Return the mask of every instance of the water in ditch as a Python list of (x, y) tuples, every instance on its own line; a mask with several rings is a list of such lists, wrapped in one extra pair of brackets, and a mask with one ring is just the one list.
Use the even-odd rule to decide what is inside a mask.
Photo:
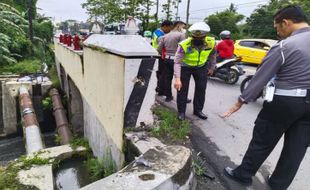
[(81, 158), (73, 158), (65, 160), (64, 161), (60, 163), (59, 167), (54, 172), (55, 185), (57, 190), (69, 190), (78, 189), (89, 184), (91, 181), (89, 178), (89, 174), (87, 169), (84, 163), (85, 159)]
[[(8, 138), (2, 139), (0, 139), (0, 166), (4, 166), (7, 165), (8, 162), (18, 158), (21, 156), (26, 154), (25, 146), (23, 137), (19, 136), (15, 137)], [(55, 146), (55, 134), (53, 133), (46, 133), (44, 134), (43, 135), (43, 140), (45, 143), (46, 148)]]

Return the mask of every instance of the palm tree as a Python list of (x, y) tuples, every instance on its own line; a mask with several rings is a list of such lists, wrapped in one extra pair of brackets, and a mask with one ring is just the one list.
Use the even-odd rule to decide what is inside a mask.
[(18, 55), (11, 52), (9, 48), (11, 43), (13, 43), (10, 36), (15, 35), (25, 36), (26, 34), (24, 30), (29, 26), (27, 26), (27, 22), (21, 15), (21, 13), (14, 8), (6, 4), (2, 3), (0, 3), (0, 65), (4, 63), (15, 63), (16, 61), (14, 57), (18, 56)]

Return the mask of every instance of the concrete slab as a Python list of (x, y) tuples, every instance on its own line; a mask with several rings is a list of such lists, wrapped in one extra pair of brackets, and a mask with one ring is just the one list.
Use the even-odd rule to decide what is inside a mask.
[(150, 149), (136, 160), (130, 164), (122, 170), (117, 173), (98, 181), (81, 189), (84, 190), (111, 190), (109, 189), (118, 190), (148, 190), (155, 189), (159, 190), (174, 189), (188, 189), (189, 180), (192, 176), (191, 169), (191, 152), (189, 149), (182, 146), (167, 146), (163, 147), (159, 147)]
[(96, 47), (101, 48), (109, 52), (119, 55), (127, 57), (128, 56), (139, 56), (137, 57), (146, 56), (157, 56), (158, 52), (145, 40), (140, 36), (138, 35), (106, 35), (94, 34), (87, 38), (87, 40), (83, 42), (87, 46), (92, 46)]
[(126, 139), (130, 140), (133, 145), (138, 149), (141, 154), (143, 154), (149, 150), (149, 149), (157, 147), (162, 147), (167, 146), (160, 141), (156, 138), (152, 137), (147, 137), (145, 133), (146, 132), (128, 132), (130, 133), (125, 133), (125, 135)]
[(52, 165), (45, 165), (41, 166), (35, 166), (28, 170), (23, 170), (18, 173), (18, 177), (21, 182), (25, 185), (29, 185), (34, 186), (40, 189), (41, 190), (52, 190), (54, 189), (53, 176)]
[(46, 159), (54, 159), (56, 158), (60, 160), (65, 159), (70, 157), (75, 153), (82, 152), (86, 150), (84, 147), (78, 147), (76, 148), (78, 149), (74, 150), (69, 146), (71, 145), (64, 145), (60, 146), (44, 149), (39, 152), (39, 155), (38, 152), (33, 153), (28, 156), (29, 158), (36, 156), (34, 155), (38, 155), (39, 158)]

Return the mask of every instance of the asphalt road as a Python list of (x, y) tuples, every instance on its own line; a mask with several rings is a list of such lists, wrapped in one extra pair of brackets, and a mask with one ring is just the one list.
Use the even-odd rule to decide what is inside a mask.
[[(262, 106), (263, 101), (260, 99), (256, 102), (245, 105), (236, 113), (229, 118), (225, 119), (219, 117), (219, 114), (224, 113), (237, 99), (240, 94), (240, 83), (244, 77), (241, 77), (236, 85), (228, 85), (217, 79), (209, 80), (206, 95), (206, 103), (203, 111), (209, 116), (208, 121), (201, 120), (192, 115), (193, 111), (193, 107), (192, 103), (188, 104), (186, 116), (192, 120), (193, 126), (192, 135), (191, 137), (193, 145), (196, 151), (200, 151), (209, 163), (214, 169), (214, 173), (222, 182), (225, 189), (231, 189), (235, 190), (248, 189), (260, 190), (269, 189), (265, 182), (266, 176), (272, 172), (279, 157), (282, 147), (283, 139), (280, 141), (272, 153), (267, 159), (253, 180), (253, 185), (249, 187), (244, 187), (226, 178), (222, 173), (223, 168), (227, 166), (234, 167), (240, 163), (250, 141), (252, 135), (252, 131), (256, 117)], [(307, 182), (308, 176), (310, 172), (310, 152), (308, 151), (293, 182), (289, 188), (289, 190), (305, 190), (309, 189)], [(256, 67), (245, 66), (246, 73), (245, 75), (255, 73)], [(193, 92), (194, 84), (192, 79), (190, 86), (189, 98), (193, 98)], [(165, 105), (175, 109), (176, 107), (175, 99), (170, 103)], [(156, 98), (161, 102), (165, 98), (161, 97)]]

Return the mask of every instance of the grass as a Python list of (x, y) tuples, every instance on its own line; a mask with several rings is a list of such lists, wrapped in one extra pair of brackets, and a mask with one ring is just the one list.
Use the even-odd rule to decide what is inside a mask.
[(52, 83), (52, 86), (55, 88), (60, 89), (60, 80), (59, 80), (56, 68), (56, 67), (55, 63), (49, 70), (49, 71), (48, 75)]
[(71, 148), (75, 150), (77, 147), (81, 146), (85, 147), (88, 151), (86, 151), (86, 155), (82, 155), (87, 158), (86, 162), (85, 162), (87, 170), (89, 171), (91, 181), (96, 181), (112, 174), (116, 172), (116, 164), (112, 157), (111, 150), (109, 149), (108, 148), (103, 158), (95, 158), (89, 153), (91, 152), (89, 144), (87, 139), (85, 138), (75, 136), (70, 142), (70, 144)]
[(86, 150), (79, 153), (76, 155), (86, 159), (86, 161), (85, 163), (88, 170), (89, 171), (91, 180), (95, 181), (102, 178), (101, 175), (102, 171), (102, 161), (95, 158), (94, 157), (88, 141), (86, 138), (77, 136), (74, 136), (71, 140), (69, 144), (72, 149), (75, 150), (80, 146), (85, 148)]
[(159, 120), (159, 126), (152, 129), (152, 134), (157, 137), (162, 137), (171, 138), (174, 140), (182, 140), (186, 139), (190, 132), (190, 126), (189, 121), (185, 120), (186, 121), (182, 121), (178, 120), (177, 115), (175, 112), (173, 112), (167, 108), (161, 107), (163, 106), (158, 106), (153, 109), (153, 113), (158, 116)]
[(50, 163), (50, 159), (44, 159), (39, 157), (39, 151), (38, 154), (35, 154), (34, 157), (30, 158), (25, 157), (27, 156), (22, 156), (18, 159), (18, 163), (21, 163), (20, 169), (29, 169), (34, 165), (45, 165)]
[(90, 174), (90, 178), (92, 181), (96, 181), (103, 178), (108, 176), (116, 172), (116, 165), (112, 157), (110, 149), (109, 148), (106, 152), (106, 153), (102, 159), (98, 158), (89, 158), (86, 162), (86, 166)]
[(3, 66), (0, 67), (0, 74), (27, 74), (36, 73), (40, 72), (41, 68), (41, 62), (39, 59), (35, 58), (31, 59), (27, 59), (22, 61), (15, 64), (11, 64)]
[(87, 148), (86, 149), (86, 150), (90, 150), (90, 147), (87, 139), (82, 137), (74, 136), (70, 142), (70, 147), (74, 150), (78, 149), (76, 148), (80, 146)]

